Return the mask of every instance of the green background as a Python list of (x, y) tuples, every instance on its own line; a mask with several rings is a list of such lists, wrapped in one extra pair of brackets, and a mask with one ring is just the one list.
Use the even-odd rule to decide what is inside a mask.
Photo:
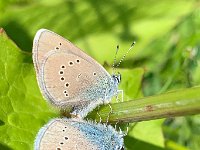
[[(121, 0), (117, 1), (111, 0), (90, 0), (86, 1), (76, 0), (0, 0), (0, 27), (4, 28), (6, 35), (1, 29), (0, 38), (0, 149), (13, 149), (22, 150), (33, 149), (33, 143), (36, 135), (39, 129), (52, 118), (58, 117), (59, 113), (43, 99), (37, 84), (31, 56), (33, 38), (38, 29), (45, 28), (53, 31), (65, 37), (90, 55), (107, 68), (111, 68), (117, 44), (120, 48), (117, 58), (117, 62), (124, 55), (134, 40), (136, 44), (122, 63), (119, 70), (122, 74), (122, 82), (119, 88), (124, 90), (125, 94), (125, 101), (132, 99), (158, 94), (178, 89), (192, 87), (200, 84), (200, 50), (200, 1), (196, 0), (166, 0), (160, 1), (152, 0), (148, 1), (142, 0)], [(196, 116), (171, 118), (130, 124), (128, 136), (125, 137), (125, 142), (127, 149), (161, 150), (163, 149), (180, 150), (192, 149), (190, 150), (200, 150), (200, 118), (197, 114)]]

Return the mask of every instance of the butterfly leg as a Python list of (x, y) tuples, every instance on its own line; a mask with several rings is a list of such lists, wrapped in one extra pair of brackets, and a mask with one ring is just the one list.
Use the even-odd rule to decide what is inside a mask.
[(117, 93), (117, 98), (120, 92), (122, 96), (121, 97), (121, 102), (123, 102), (124, 98), (123, 90), (118, 90)]
[(119, 127), (119, 134), (122, 134), (123, 133), (121, 127)]
[(127, 123), (126, 132), (125, 131), (124, 136), (128, 135), (129, 127), (129, 123)]
[[(125, 136), (128, 134), (123, 134), (122, 130), (121, 129), (119, 125), (118, 130), (117, 128), (117, 125), (119, 122), (118, 118), (117, 121), (115, 124), (115, 130), (116, 130), (118, 131), (119, 129), (119, 132), (119, 133), (124, 135)], [(128, 133), (128, 132), (127, 131), (127, 133)]]
[(104, 98), (105, 102), (104, 100), (104, 104), (107, 104), (110, 108), (110, 112), (109, 112), (106, 120), (106, 124), (108, 124), (109, 119), (110, 115), (113, 111), (111, 106), (110, 103), (111, 99), (108, 99), (106, 100), (107, 95), (106, 97), (106, 94), (108, 89), (105, 89), (105, 93)]
[(110, 115), (113, 111), (111, 106), (109, 102), (108, 105), (110, 107), (110, 111), (108, 115), (106, 120), (106, 124), (108, 124), (109, 119)]
[(115, 124), (115, 131), (117, 129), (117, 125), (119, 122), (119, 120), (117, 120), (117, 122)]
[(100, 106), (98, 105), (97, 107), (98, 111), (97, 109), (97, 114), (99, 117), (99, 123), (103, 122), (102, 121), (102, 119), (99, 113), (99, 110)]
[(116, 102), (119, 103), (119, 99), (118, 92), (115, 97), (116, 97)]

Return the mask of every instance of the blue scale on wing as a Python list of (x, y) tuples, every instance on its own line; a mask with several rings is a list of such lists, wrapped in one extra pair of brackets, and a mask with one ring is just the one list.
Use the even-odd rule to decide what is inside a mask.
[(98, 79), (94, 83), (93, 85), (89, 85), (89, 86), (85, 88), (81, 95), (82, 98), (88, 100), (93, 101), (97, 100), (102, 99), (103, 101), (109, 99), (117, 93), (117, 86), (114, 81), (112, 77), (105, 76), (107, 77), (98, 77)]
[(85, 136), (91, 143), (98, 146), (99, 150), (118, 150), (118, 148), (120, 148), (123, 142), (122, 136), (110, 126), (105, 126), (101, 124), (96, 124), (80, 122), (73, 122), (71, 125), (79, 129)]

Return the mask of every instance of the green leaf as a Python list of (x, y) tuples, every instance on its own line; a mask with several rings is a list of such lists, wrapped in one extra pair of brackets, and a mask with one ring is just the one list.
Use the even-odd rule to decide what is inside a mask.
[(0, 125), (0, 149), (8, 148), (22, 150), (33, 149), (33, 143), (36, 135), (41, 126), (45, 124), (49, 119), (54, 117), (58, 115), (56, 110), (50, 107), (47, 103), (42, 97), (37, 84), (32, 62), (31, 55), (20, 51), (18, 47), (13, 43), (1, 29), (0, 38), (0, 70), (1, 68), (0, 77)]
[[(126, 135), (125, 139), (124, 137), (125, 143), (127, 150), (136, 150), (134, 149), (138, 150), (142, 149), (143, 150), (163, 150), (165, 149), (158, 146), (152, 144), (139, 140), (136, 139), (128, 135), (127, 137)], [(157, 140), (157, 139), (158, 138), (154, 139)]]
[(142, 97), (142, 92), (141, 87), (144, 71), (144, 69), (140, 68), (137, 68), (133, 69), (120, 69), (118, 70), (120, 73), (122, 77), (121, 84), (120, 82), (119, 89), (123, 89), (124, 95), (124, 101), (126, 101), (128, 100)]
[(130, 137), (130, 135), (135, 138), (139, 140), (144, 141), (147, 143), (150, 143), (159, 147), (163, 147), (164, 149), (164, 139), (162, 131), (162, 127), (163, 119), (161, 120), (154, 120), (150, 121), (140, 122), (133, 126), (132, 130), (131, 128), (128, 134)]

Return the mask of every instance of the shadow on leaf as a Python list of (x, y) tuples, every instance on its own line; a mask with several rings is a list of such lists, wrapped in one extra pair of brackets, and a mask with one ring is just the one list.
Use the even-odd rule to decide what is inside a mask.
[(138, 140), (132, 137), (128, 136), (126, 136), (125, 138), (124, 136), (125, 145), (127, 149), (127, 150), (131, 150), (133, 149), (138, 150), (136, 149), (149, 150), (163, 150), (165, 149), (160, 147), (144, 142), (140, 140)]

